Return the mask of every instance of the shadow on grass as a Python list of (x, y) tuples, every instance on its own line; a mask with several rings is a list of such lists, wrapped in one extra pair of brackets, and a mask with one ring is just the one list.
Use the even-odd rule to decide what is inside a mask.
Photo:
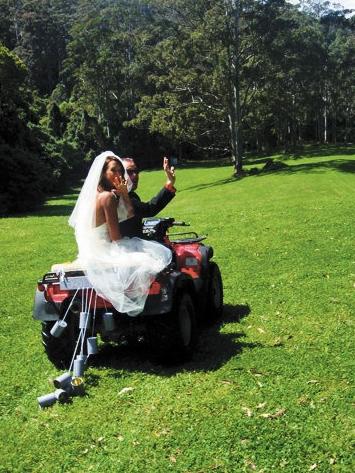
[(164, 366), (155, 360), (147, 345), (118, 346), (106, 345), (92, 361), (91, 365), (97, 367), (113, 368), (118, 371), (110, 375), (114, 377), (121, 377), (120, 371), (141, 372), (163, 376), (173, 376), (180, 372), (193, 371), (211, 371), (216, 370), (222, 366), (232, 358), (241, 353), (246, 348), (251, 349), (263, 346), (260, 344), (243, 341), (245, 334), (236, 328), (232, 333), (221, 333), (221, 328), (228, 324), (237, 323), (251, 312), (248, 305), (236, 305), (238, 306), (225, 305), (223, 316), (219, 321), (212, 325), (207, 327), (201, 327), (199, 342), (191, 361), (176, 365), (170, 365)]
[[(348, 143), (350, 144), (340, 144), (336, 145), (328, 144), (311, 144), (297, 145), (293, 150), (286, 151), (283, 149), (278, 148), (271, 150), (268, 152), (258, 152), (254, 150), (245, 152), (244, 161), (245, 165), (261, 164), (265, 163), (276, 156), (278, 160), (293, 160), (318, 157), (326, 157), (334, 155), (355, 155), (355, 145)], [(182, 169), (187, 169), (229, 167), (233, 168), (233, 163), (230, 157), (224, 155), (218, 158), (214, 158), (197, 161), (187, 160), (180, 162), (175, 166), (177, 170)], [(147, 173), (160, 170), (160, 167), (143, 169), (143, 171)]]
[[(30, 217), (44, 217), (69, 216), (73, 210), (75, 204), (77, 199), (79, 190), (71, 189), (68, 194), (59, 195), (48, 197), (45, 203), (40, 205), (35, 209), (31, 211), (20, 212), (12, 213), (6, 216), (7, 219), (15, 218)], [(65, 204), (60, 202), (65, 201)]]
[[(31, 214), (34, 216), (41, 217), (64, 216), (69, 216), (73, 209), (76, 202), (78, 194), (73, 188), (73, 192), (62, 195), (49, 197), (46, 202), (36, 211)], [(61, 203), (64, 199), (65, 203)]]
[[(223, 157), (219, 159), (215, 159), (196, 161), (188, 161), (180, 162), (175, 168), (177, 172), (181, 169), (197, 169), (206, 168), (206, 169), (222, 167), (231, 167), (233, 164), (230, 158)], [(146, 173), (152, 172), (161, 171), (161, 168), (154, 167), (154, 168), (141, 169)]]
[(69, 217), (74, 207), (74, 202), (73, 205), (46, 205), (48, 204), (43, 205), (41, 209), (40, 209), (36, 212), (32, 214), (32, 216), (41, 217), (46, 217), (67, 216)]
[(262, 163), (273, 157), (277, 156), (278, 159), (283, 160), (293, 160), (317, 157), (324, 157), (341, 155), (348, 156), (355, 155), (355, 146), (351, 145), (321, 145), (309, 146), (305, 145), (305, 146), (296, 147), (293, 151), (274, 150), (270, 153), (257, 153), (253, 152), (247, 153), (244, 159), (244, 163), (249, 165), (250, 164)]
[[(318, 157), (336, 155), (355, 155), (355, 145), (315, 145), (313, 146), (305, 146), (296, 152), (294, 156), (303, 155), (300, 157)], [(292, 159), (294, 155), (290, 154), (288, 159)]]
[[(337, 156), (337, 155), (350, 156), (355, 155), (355, 146), (351, 145), (331, 145), (310, 145), (298, 146), (292, 151), (277, 150), (277, 149), (267, 153), (263, 152), (247, 151), (243, 159), (244, 165), (258, 165), (263, 164), (276, 157), (280, 161), (304, 159), (307, 158)], [(200, 168), (205, 168), (230, 167), (233, 169), (233, 164), (230, 158), (222, 157), (220, 158), (201, 161), (186, 161), (177, 166), (177, 168), (185, 168), (189, 169)], [(158, 169), (154, 169), (144, 170), (147, 172)]]
[(298, 164), (294, 165), (288, 165), (281, 161), (269, 161), (265, 164), (271, 163), (264, 169), (256, 170), (252, 173), (251, 171), (249, 175), (257, 176), (274, 173), (283, 174), (292, 174), (300, 172), (305, 173), (316, 173), (325, 172), (329, 170), (335, 170), (340, 172), (355, 173), (355, 160), (337, 159), (328, 161), (322, 161)]
[[(242, 179), (254, 177), (261, 177), (272, 174), (285, 175), (292, 175), (296, 173), (303, 173), (307, 174), (318, 173), (323, 173), (329, 170), (333, 170), (346, 173), (355, 173), (355, 160), (338, 159), (334, 160), (297, 164), (295, 165), (288, 165), (282, 161), (265, 158), (264, 162), (265, 164), (265, 168), (253, 168), (247, 171), (240, 177), (236, 177), (232, 176), (226, 179), (220, 179), (213, 182), (209, 182), (205, 184), (200, 184), (183, 189), (186, 190), (195, 190), (197, 191), (218, 186), (230, 184), (239, 182)], [(261, 161), (257, 162), (260, 164)]]

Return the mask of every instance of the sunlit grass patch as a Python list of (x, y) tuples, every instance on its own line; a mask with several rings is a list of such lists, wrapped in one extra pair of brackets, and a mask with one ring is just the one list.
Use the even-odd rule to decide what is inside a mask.
[[(39, 323), (30, 319), (36, 281), (55, 262), (68, 261), (76, 257), (76, 244), (67, 220), (75, 201), (72, 194), (48, 200), (43, 208), (32, 214), (0, 220), (1, 244), (0, 264), (1, 308), (1, 418), (0, 423), (1, 471), (120, 471), (185, 472), (284, 471), (295, 472), (318, 471), (353, 472), (351, 444), (353, 379), (353, 321), (355, 281), (354, 232), (355, 199), (354, 156), (340, 150), (331, 155), (323, 153), (286, 160), (287, 168), (234, 180), (230, 166), (177, 169), (177, 196), (163, 213), (191, 223), (191, 229), (209, 236), (206, 242), (214, 247), (215, 259), (221, 267), (225, 292), (225, 312), (221, 322), (202, 331), (198, 348), (192, 361), (181, 366), (165, 368), (152, 362), (147, 353), (125, 349), (110, 352), (87, 371), (87, 396), (43, 411), (38, 410), (36, 397), (51, 390), (50, 382), (58, 373), (45, 357), (41, 345)], [(140, 193), (143, 198), (151, 197), (165, 181), (162, 172), (141, 173)]]

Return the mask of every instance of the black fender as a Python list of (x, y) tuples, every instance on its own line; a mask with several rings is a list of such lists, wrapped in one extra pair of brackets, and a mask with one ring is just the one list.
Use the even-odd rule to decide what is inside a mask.
[(185, 273), (177, 271), (172, 271), (161, 281), (162, 287), (160, 294), (148, 296), (144, 310), (141, 315), (142, 317), (162, 314), (171, 312), (177, 292), (184, 290), (190, 292), (189, 293), (196, 304), (196, 289), (194, 281), (192, 277)]
[(36, 289), (33, 307), (33, 317), (35, 320), (50, 321), (57, 321), (60, 317), (60, 310), (58, 305), (47, 301), (44, 296), (44, 292), (40, 291)]
[(207, 273), (208, 275), (209, 262), (212, 258), (214, 253), (212, 246), (202, 245), (200, 247), (201, 258), (202, 274), (203, 278)]

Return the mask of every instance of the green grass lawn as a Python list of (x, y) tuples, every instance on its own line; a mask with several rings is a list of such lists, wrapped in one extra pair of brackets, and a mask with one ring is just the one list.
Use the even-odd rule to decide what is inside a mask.
[[(0, 472), (195, 472), (353, 472), (355, 468), (352, 458), (353, 426), (353, 385), (354, 359), (352, 314), (354, 310), (355, 277), (354, 230), (355, 202), (355, 149), (321, 150), (282, 161), (288, 166), (274, 172), (258, 173), (235, 181), (230, 166), (182, 168), (177, 171), (177, 196), (163, 214), (190, 222), (194, 231), (207, 234), (222, 272), (225, 294), (225, 310), (221, 323), (202, 331), (198, 348), (192, 361), (181, 366), (165, 368), (152, 362), (145, 353), (124, 349), (109, 352), (87, 371), (87, 396), (73, 399), (73, 403), (40, 410), (36, 397), (52, 390), (51, 380), (60, 373), (47, 360), (41, 345), (39, 322), (33, 321), (31, 314), (36, 281), (55, 262), (68, 261), (76, 257), (76, 244), (66, 221), (76, 198), (75, 194), (52, 198), (38, 212), (0, 220), (1, 354), (0, 377), (1, 404), (0, 435)], [(144, 198), (152, 196), (163, 182), (162, 171), (141, 173), (140, 195)], [(247, 168), (261, 168), (263, 160), (249, 158)], [(133, 388), (129, 393), (119, 394), (124, 387)]]

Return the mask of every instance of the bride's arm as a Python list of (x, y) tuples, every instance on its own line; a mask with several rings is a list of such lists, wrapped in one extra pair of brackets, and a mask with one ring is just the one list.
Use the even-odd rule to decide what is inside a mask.
[(117, 211), (117, 199), (114, 194), (110, 192), (106, 192), (102, 200), (103, 200), (102, 205), (105, 216), (105, 218), (108, 229), (109, 236), (112, 241), (117, 241), (123, 238), (119, 229), (119, 225)]

